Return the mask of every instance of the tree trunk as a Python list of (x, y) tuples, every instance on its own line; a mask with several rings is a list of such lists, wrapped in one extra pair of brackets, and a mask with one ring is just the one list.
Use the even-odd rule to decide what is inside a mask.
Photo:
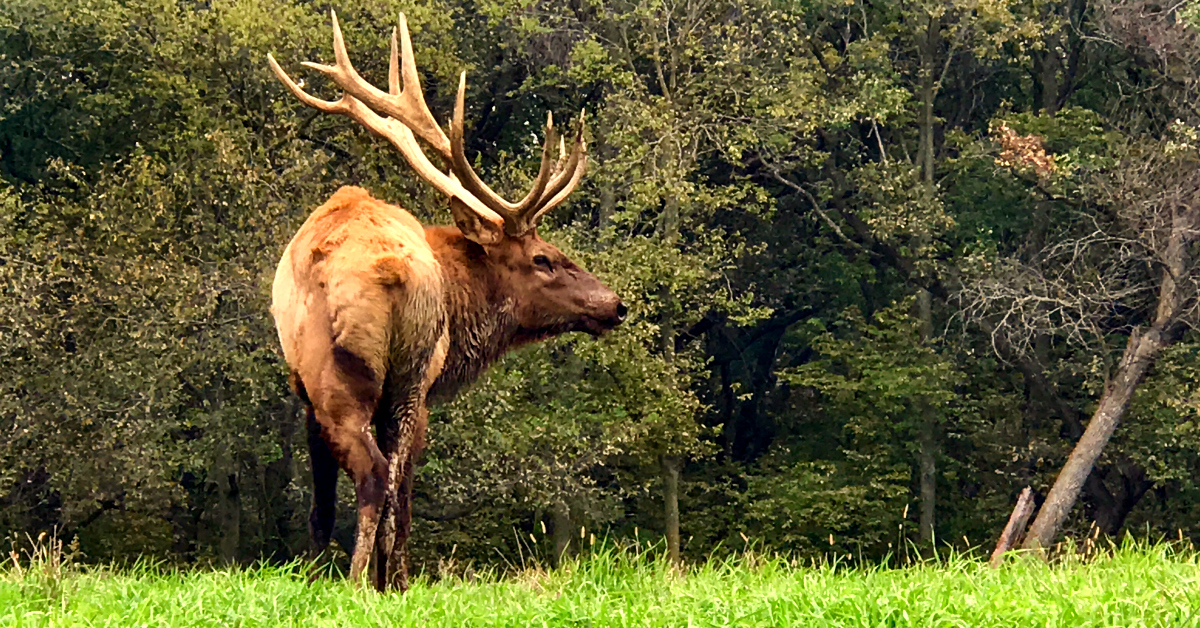
[(991, 556), (989, 564), (992, 568), (997, 568), (1001, 563), (1004, 555), (1020, 538), (1025, 529), (1028, 520), (1033, 511), (1034, 505), (1033, 495), (1031, 487), (1026, 487), (1021, 493), (1017, 502)]
[[(1048, 349), (1042, 347), (1048, 343), (1048, 335), (1039, 335), (1035, 341), (1036, 361), (1024, 355), (1014, 354), (1001, 337), (997, 336), (999, 346), (1004, 353), (1012, 355), (1022, 372), (1030, 401), (1030, 420), (1036, 424), (1056, 414), (1061, 420), (1066, 437), (1075, 442), (1081, 438), (1085, 430), (1085, 419), (1075, 407), (1060, 395), (1045, 375), (1043, 365), (1048, 363)], [(1095, 466), (1085, 480), (1082, 490), (1092, 508), (1091, 515), (1102, 532), (1111, 536), (1117, 533), (1128, 515), (1140, 500), (1153, 486), (1153, 481), (1147, 480), (1145, 469), (1127, 460), (1124, 464), (1112, 466), (1118, 475), (1124, 490), (1115, 497), (1105, 484), (1105, 471)], [(987, 334), (994, 335), (994, 328), (984, 321), (982, 327)]]
[(1123, 355), (1112, 378), (1108, 382), (1095, 412), (1060, 473), (1029, 531), (1024, 547), (1044, 554), (1044, 549), (1051, 546), (1079, 496), (1080, 491), (1127, 408), (1138, 385), (1146, 372), (1169, 342), (1167, 333), (1181, 311), (1182, 299), (1175, 279), (1185, 277), (1186, 237), (1190, 223), (1183, 214), (1174, 218), (1167, 246), (1162, 256), (1165, 265), (1159, 291), (1157, 309), (1153, 323), (1145, 333), (1135, 328), (1128, 341)]
[(1082, 487), (1128, 406), (1139, 382), (1162, 348), (1161, 333), (1151, 331), (1144, 336), (1135, 332), (1128, 341), (1127, 348), (1115, 375), (1106, 387), (1096, 411), (1055, 482), (1029, 532), (1024, 548), (1040, 551), (1051, 545), (1075, 503)]
[(553, 564), (556, 567), (560, 565), (564, 556), (569, 552), (574, 530), (570, 517), (569, 505), (563, 500), (555, 504), (552, 510), (552, 514)]
[(665, 517), (665, 527), (668, 555), (672, 564), (678, 565), (680, 561), (680, 534), (678, 497), (679, 493), (679, 480), (681, 461), (678, 456), (663, 456), (662, 462), (664, 485)]
[[(680, 534), (678, 496), (679, 475), (681, 462), (680, 457), (669, 451), (660, 457), (664, 482), (664, 533), (667, 544), (668, 556), (673, 564), (678, 564), (680, 559)], [(676, 330), (673, 315), (674, 300), (668, 285), (664, 284), (660, 290), (660, 301), (664, 309), (660, 325), (660, 346), (663, 358), (668, 363), (673, 362), (675, 355)], [(664, 243), (673, 246), (678, 238), (680, 225), (679, 206), (678, 198), (673, 195), (666, 199), (662, 216), (661, 233)]]
[[(940, 18), (929, 16), (926, 32), (920, 41), (920, 88), (921, 108), (919, 126), (918, 166), (921, 170), (922, 181), (931, 186), (934, 180), (934, 100), (936, 96), (938, 81), (936, 63), (937, 46), (940, 39)], [(922, 547), (929, 548), (933, 545), (936, 507), (936, 426), (935, 409), (926, 401), (922, 401), (920, 409), (921, 414), (917, 437), (918, 443), (917, 461), (920, 500), (919, 523), (919, 538)], [(917, 295), (917, 305), (920, 324), (921, 342), (927, 345), (932, 336), (931, 295), (927, 290), (919, 289)]]
[(607, 228), (615, 211), (615, 193), (611, 184), (603, 183), (600, 192), (600, 199), (598, 217), (598, 229), (601, 233)]
[[(1145, 470), (1136, 464), (1115, 464), (1110, 466), (1107, 473), (1102, 473), (1101, 469), (1094, 469), (1087, 479), (1083, 489), (1089, 498), (1093, 520), (1101, 532), (1107, 536), (1114, 536), (1121, 530), (1127, 517), (1150, 489), (1154, 486), (1154, 482), (1147, 478)], [(1114, 474), (1120, 485), (1115, 495), (1109, 489), (1105, 481)]]
[(221, 538), (218, 547), (219, 554), (223, 564), (231, 565), (237, 562), (241, 539), (241, 514), (240, 493), (238, 479), (235, 473), (228, 473), (218, 487), (220, 503)]
[(721, 391), (722, 404), (721, 415), (723, 420), (722, 431), (722, 437), (724, 441), (723, 450), (723, 455), (726, 460), (732, 460), (734, 451), (734, 444), (737, 437), (737, 426), (735, 422), (736, 398), (734, 392), (730, 361), (722, 361), (719, 366), (719, 371), (721, 382)]
[[(936, 426), (936, 411), (928, 400), (922, 400), (917, 455), (919, 478), (920, 508), (919, 517), (919, 542), (926, 548), (932, 547), (935, 539), (934, 532), (936, 505), (936, 482), (937, 478), (936, 461), (937, 445)], [(920, 325), (921, 343), (928, 345), (932, 336), (931, 294), (922, 288), (917, 295), (917, 302)]]
[[(1058, 48), (1060, 40), (1058, 31), (1053, 31), (1046, 34), (1043, 40), (1043, 49), (1032, 51), (1033, 69), (1036, 75), (1036, 81), (1035, 88), (1038, 93), (1041, 109), (1043, 114), (1053, 115), (1057, 112), (1060, 92), (1059, 71), (1060, 65)], [(1049, 23), (1058, 19), (1057, 8), (1051, 7), (1045, 18)]]
[(279, 458), (265, 465), (263, 472), (262, 521), (264, 528), (262, 553), (276, 561), (288, 560), (300, 554), (307, 539), (298, 533), (293, 525), (295, 504), (291, 503), (286, 489), (296, 477), (293, 450), (297, 426), (303, 424), (305, 411), (298, 397), (292, 395), (284, 407), (285, 416), (278, 423), (277, 436), (281, 454)]
[(919, 94), (921, 105), (918, 132), (917, 166), (921, 168), (922, 179), (929, 184), (934, 181), (934, 103), (938, 86), (937, 53), (941, 38), (940, 29), (940, 18), (929, 15), (925, 34), (920, 37), (918, 43), (920, 59)]
[(935, 539), (934, 532), (936, 505), (936, 447), (935, 424), (927, 407), (919, 435), (918, 463), (919, 471), (920, 503), (919, 538), (922, 545), (928, 547), (932, 545)]

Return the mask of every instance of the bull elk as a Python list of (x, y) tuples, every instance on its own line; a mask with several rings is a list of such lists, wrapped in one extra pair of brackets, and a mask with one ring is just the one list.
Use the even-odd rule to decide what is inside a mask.
[[(448, 138), (423, 99), (404, 14), (392, 34), (388, 93), (365, 81), (351, 65), (336, 16), (332, 14), (335, 65), (303, 64), (330, 77), (343, 93), (337, 101), (323, 101), (304, 92), (269, 55), (270, 67), (298, 100), (319, 111), (349, 117), (396, 147), (419, 176), (447, 196), (456, 227), (424, 227), (404, 209), (376, 199), (360, 187), (343, 187), (309, 216), (284, 251), (274, 279), (271, 308), (290, 373), (289, 384), (306, 406), (314, 490), (309, 530), (317, 553), (328, 545), (332, 531), (338, 465), (355, 481), (358, 520), (350, 576), (357, 584), (365, 569), (376, 589), (407, 588), (407, 556), (414, 463), (422, 448), (430, 402), (448, 399), (510, 348), (577, 330), (598, 337), (623, 321), (627, 309), (615, 293), (536, 234), (539, 219), (566, 199), (580, 181), (587, 161), (582, 113), (569, 155), (548, 117), (540, 169), (530, 191), (518, 202), (506, 201), (476, 176), (463, 150), (465, 71), (461, 76)], [(431, 164), (417, 138), (429, 145), (448, 167), (448, 173)]]

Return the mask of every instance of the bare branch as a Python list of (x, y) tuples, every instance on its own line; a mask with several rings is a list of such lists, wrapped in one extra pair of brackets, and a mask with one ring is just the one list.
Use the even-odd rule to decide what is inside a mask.
[(800, 193), (809, 200), (814, 210), (818, 215), (843, 242), (855, 249), (864, 252), (868, 252), (862, 245), (849, 238), (821, 207), (815, 197), (806, 189), (787, 178), (782, 175), (774, 165), (767, 164), (774, 178), (787, 186)]

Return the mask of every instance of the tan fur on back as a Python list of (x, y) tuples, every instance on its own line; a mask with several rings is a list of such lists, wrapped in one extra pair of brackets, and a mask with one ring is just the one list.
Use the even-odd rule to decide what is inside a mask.
[(291, 369), (303, 379), (317, 375), (326, 364), (333, 346), (341, 347), (363, 360), (381, 386), (395, 349), (428, 339), (430, 346), (443, 334), (441, 272), (420, 223), (403, 209), (374, 199), (362, 188), (346, 186), (310, 215), (284, 252), (275, 277), (271, 312), (275, 317), (285, 357)]

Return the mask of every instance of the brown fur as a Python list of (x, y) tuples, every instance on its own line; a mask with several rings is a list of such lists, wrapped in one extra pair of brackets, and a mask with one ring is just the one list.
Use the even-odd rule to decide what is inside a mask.
[(374, 553), (374, 586), (406, 587), (412, 479), (427, 423), (428, 401), (449, 399), (509, 348), (571, 331), (585, 331), (597, 336), (621, 322), (625, 308), (613, 292), (532, 232), (517, 237), (469, 238), (457, 227), (423, 227), (404, 209), (376, 200), (360, 187), (344, 187), (311, 214), (283, 253), (274, 282), (272, 307), (294, 391), (310, 406), (310, 432), (315, 486), (311, 533), (318, 552), (329, 542), (333, 508), (331, 459), (355, 480), (358, 510), (358, 528), (350, 575), (355, 579), (364, 572)]

